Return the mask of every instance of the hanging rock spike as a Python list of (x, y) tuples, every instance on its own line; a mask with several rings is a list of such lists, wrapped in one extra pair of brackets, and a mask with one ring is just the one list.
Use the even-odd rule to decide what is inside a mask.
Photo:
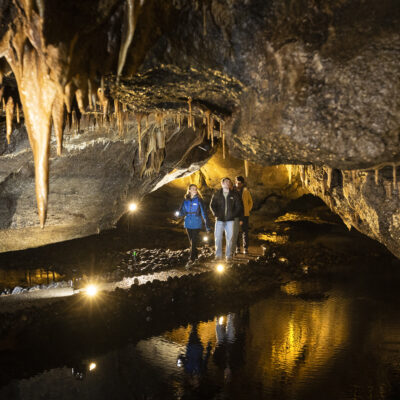
[(188, 102), (189, 110), (188, 123), (188, 127), (192, 127), (192, 99), (190, 96), (187, 101)]
[(244, 167), (245, 173), (245, 177), (248, 177), (249, 173), (249, 169), (248, 160), (244, 160)]
[(19, 103), (17, 103), (16, 106), (16, 114), (17, 122), (19, 125), (20, 121), (20, 112)]
[(69, 115), (71, 112), (71, 95), (72, 97), (71, 88), (71, 83), (67, 83), (69, 84), (65, 85), (64, 94), (64, 101), (66, 106), (67, 112)]
[(327, 186), (330, 190), (331, 189), (332, 181), (332, 168), (328, 167), (327, 168)]
[(393, 189), (395, 190), (397, 187), (397, 176), (396, 165), (394, 162), (392, 165), (393, 181)]
[(63, 130), (64, 108), (64, 102), (62, 94), (56, 96), (53, 103), (52, 110), (52, 116), (54, 132), (56, 137), (57, 149), (57, 155), (60, 156), (62, 152)]
[(127, 25), (126, 27), (125, 34), (121, 41), (118, 63), (117, 72), (117, 82), (118, 82), (124, 66), (128, 49), (132, 40), (134, 34), (135, 28), (135, 20), (134, 16), (135, 10), (134, 6), (135, 0), (126, 0), (126, 8), (124, 14), (127, 20), (123, 22)]
[(140, 113), (135, 115), (137, 123), (138, 141), (138, 147), (139, 159), (141, 159), (142, 154), (141, 137), (141, 127), (142, 113), (141, 115)]
[(12, 126), (14, 111), (14, 102), (12, 97), (9, 97), (7, 101), (6, 108), (6, 133), (7, 143), (10, 144), (10, 139), (12, 131)]
[(83, 98), (83, 94), (81, 89), (77, 89), (75, 93), (75, 95), (77, 102), (79, 110), (83, 115), (85, 112), (84, 102)]
[(379, 179), (379, 169), (376, 168), (374, 171), (375, 172), (374, 176), (375, 174), (375, 184), (378, 185)]
[(288, 180), (289, 186), (292, 182), (292, 165), (287, 165), (288, 175)]

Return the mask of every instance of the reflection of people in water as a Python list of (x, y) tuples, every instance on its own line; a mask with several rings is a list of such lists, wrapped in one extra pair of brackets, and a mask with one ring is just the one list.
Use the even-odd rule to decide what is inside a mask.
[(224, 379), (229, 382), (232, 377), (232, 372), (242, 366), (244, 362), (244, 349), (245, 331), (248, 320), (248, 314), (246, 311), (240, 314), (230, 313), (225, 317), (218, 318), (216, 324), (216, 346), (213, 355), (213, 361), (224, 373)]
[(205, 354), (204, 354), (204, 348), (199, 338), (197, 328), (197, 324), (193, 324), (191, 330), (186, 348), (186, 352), (184, 356), (182, 355), (179, 356), (177, 364), (179, 366), (183, 366), (186, 373), (193, 375), (201, 375), (206, 369), (208, 359), (210, 354), (211, 349), (211, 345), (209, 342)]

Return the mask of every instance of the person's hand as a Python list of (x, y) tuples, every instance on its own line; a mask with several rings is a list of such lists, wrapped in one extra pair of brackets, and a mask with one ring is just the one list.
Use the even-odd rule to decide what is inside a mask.
[(243, 225), (243, 221), (240, 221), (240, 225)]

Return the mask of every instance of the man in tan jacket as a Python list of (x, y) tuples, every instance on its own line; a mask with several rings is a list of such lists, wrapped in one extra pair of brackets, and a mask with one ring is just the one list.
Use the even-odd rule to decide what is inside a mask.
[[(247, 254), (249, 245), (249, 237), (248, 233), (249, 227), (249, 218), (250, 212), (253, 206), (252, 196), (251, 195), (245, 184), (245, 180), (243, 176), (237, 176), (235, 179), (235, 184), (237, 192), (240, 194), (243, 204), (243, 215), (240, 219), (240, 226), (242, 234), (243, 242), (243, 254)], [(240, 253), (240, 235), (238, 235), (237, 247), (236, 251)]]

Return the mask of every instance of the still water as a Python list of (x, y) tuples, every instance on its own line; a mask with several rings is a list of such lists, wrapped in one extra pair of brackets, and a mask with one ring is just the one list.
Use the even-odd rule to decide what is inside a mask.
[(384, 267), (369, 271), (352, 272), (341, 276), (303, 282), (291, 281), (256, 302), (208, 320), (197, 320), (194, 309), (192, 322), (155, 336), (83, 359), (76, 365), (65, 365), (60, 358), (58, 368), (41, 370), (34, 376), (10, 380), (0, 388), (0, 399), (291, 399), (352, 399), (400, 399), (400, 313), (399, 274), (395, 269), (383, 274)]

